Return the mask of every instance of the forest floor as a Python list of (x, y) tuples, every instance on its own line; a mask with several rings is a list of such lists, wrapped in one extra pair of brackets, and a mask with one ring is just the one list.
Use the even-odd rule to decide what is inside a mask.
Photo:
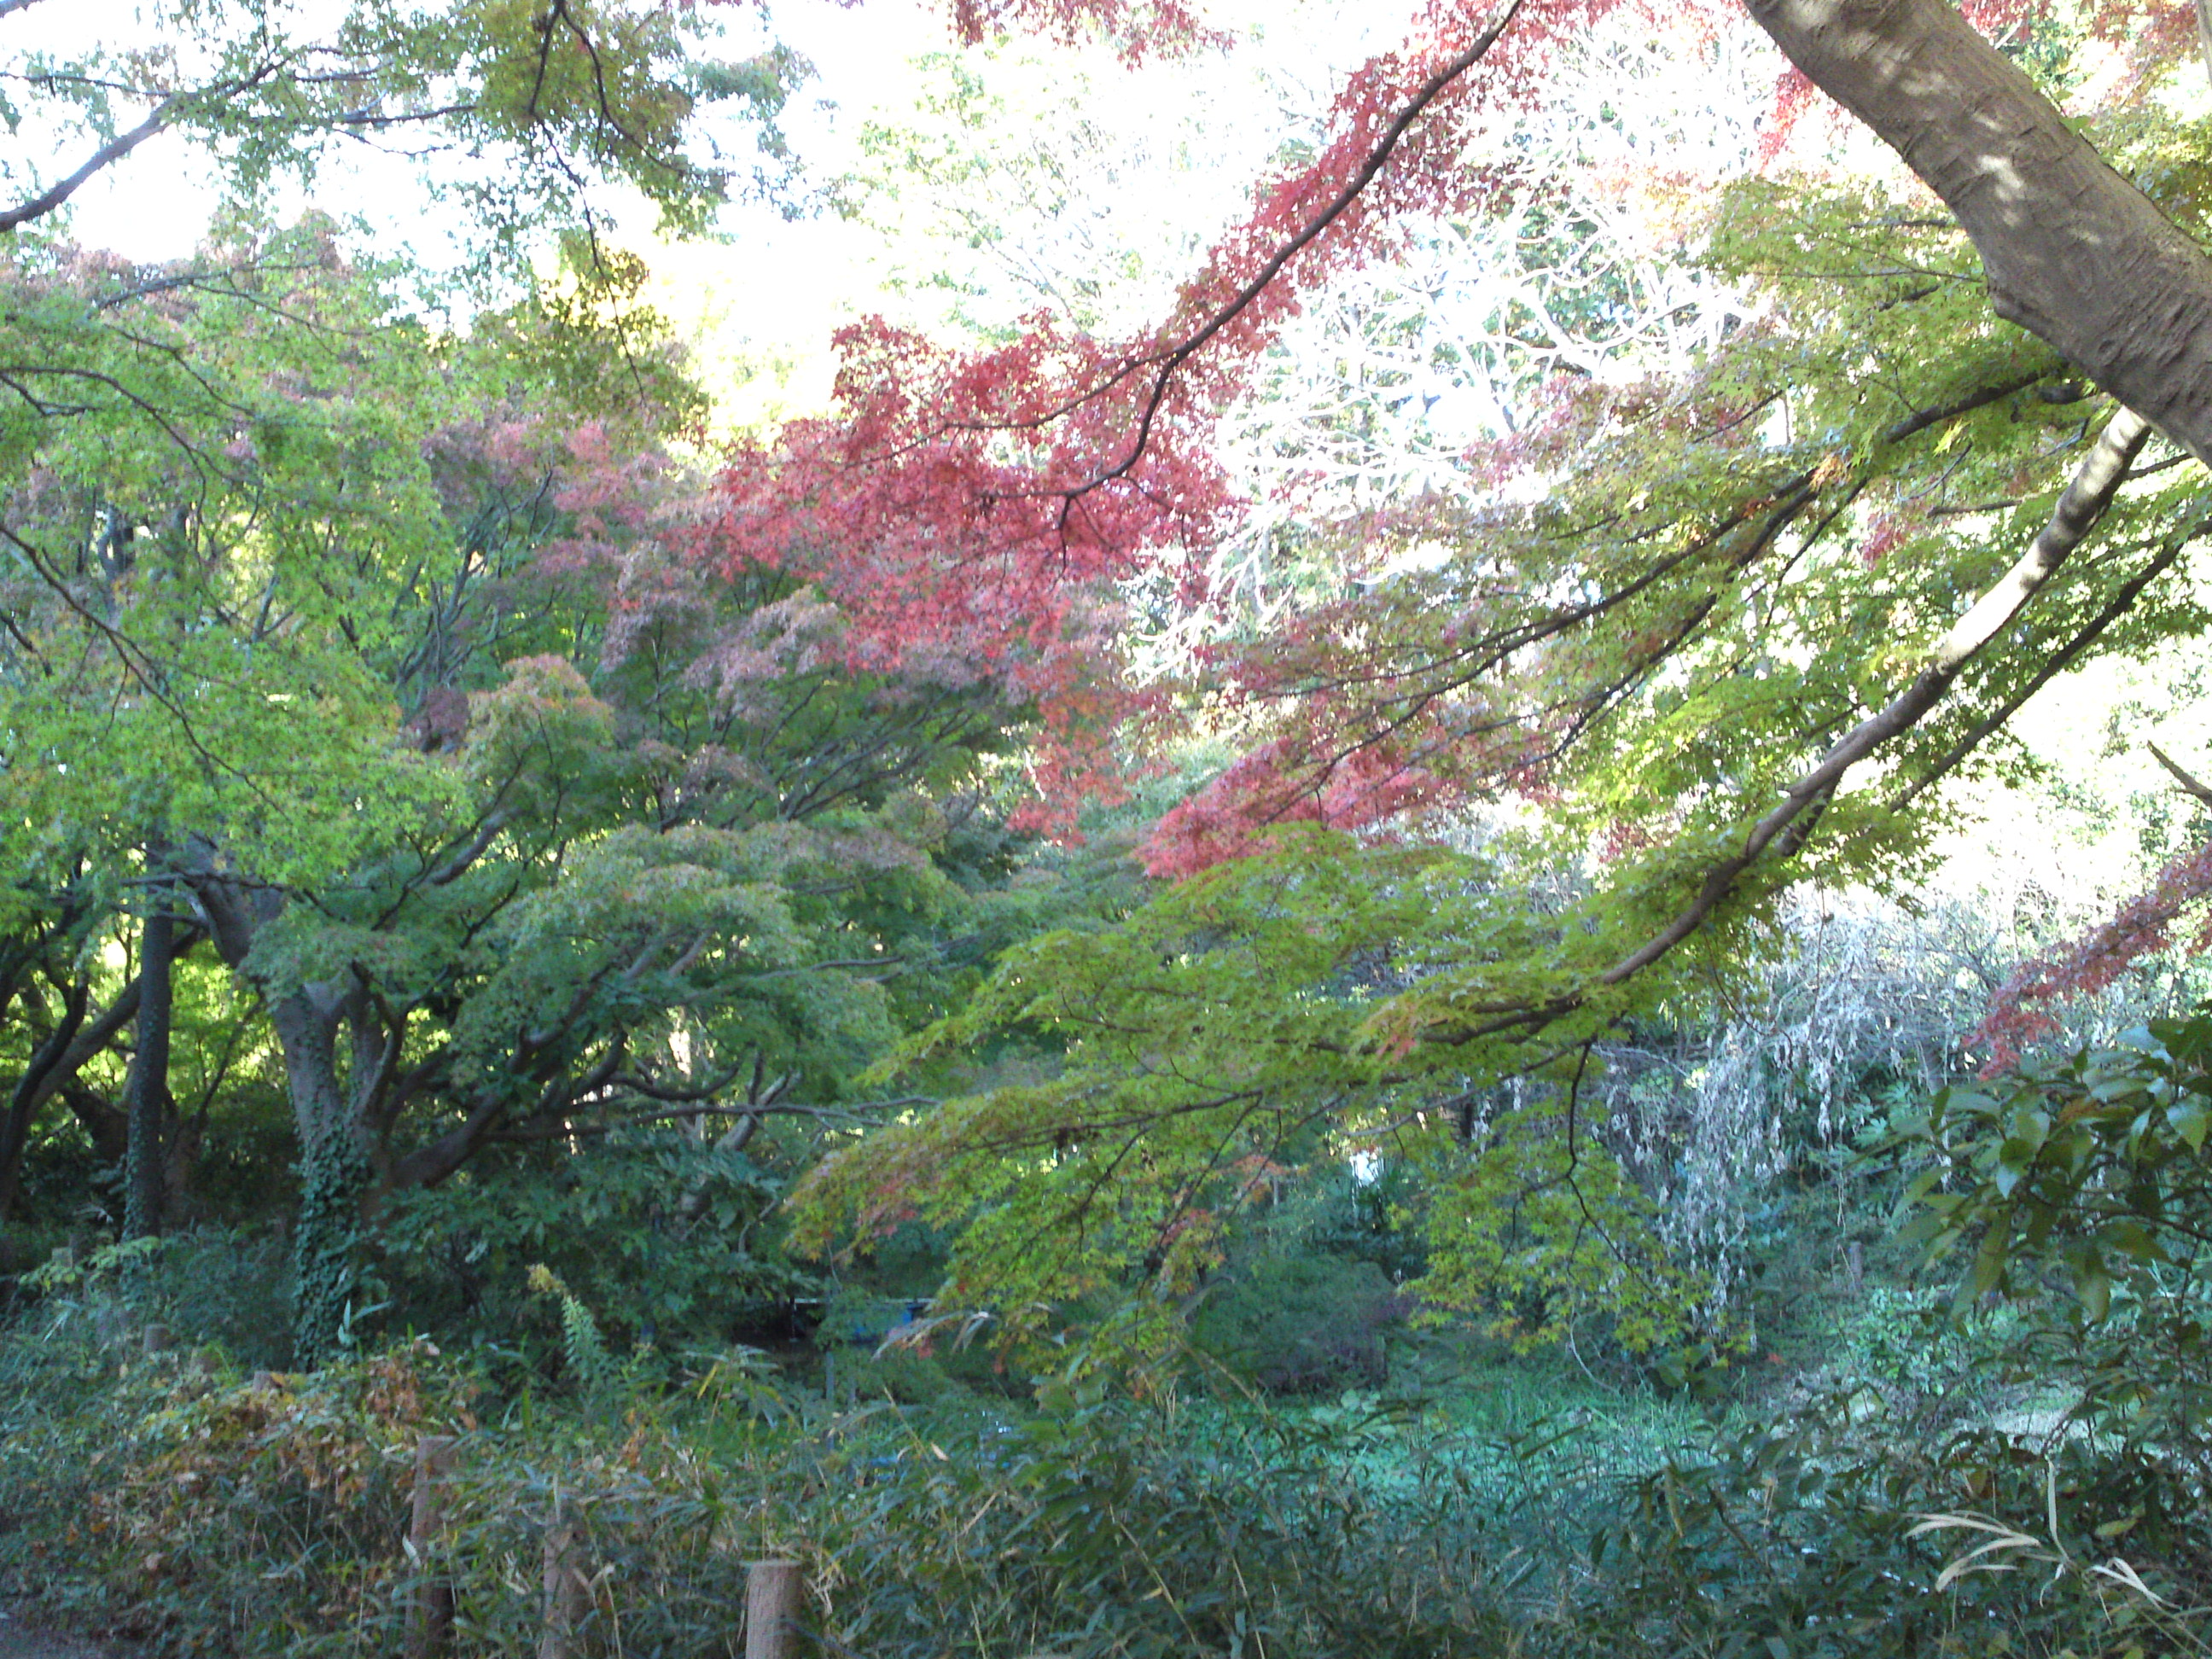
[(18, 1614), (12, 1608), (0, 1605), (0, 1659), (128, 1659), (123, 1650), (60, 1632)]

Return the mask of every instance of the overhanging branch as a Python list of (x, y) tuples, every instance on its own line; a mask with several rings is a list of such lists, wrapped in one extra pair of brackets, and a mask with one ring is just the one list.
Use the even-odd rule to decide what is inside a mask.
[(1886, 742), (1911, 729), (1942, 701), (1965, 667), (2026, 607), (2102, 518), (2151, 430), (2147, 420), (2124, 407), (2115, 414), (2063, 492), (2045, 528), (2008, 571), (1940, 640), (1911, 685), (1838, 741), (1747, 834), (1742, 849), (1710, 872), (1695, 900), (1659, 933), (1600, 977), (1601, 985), (1618, 985), (1659, 959), (1705, 923), (1741, 878), (1801, 817), (1825, 804), (1850, 769)]
[(2116, 412), (2062, 493), (2046, 525), (2012, 567), (1936, 642), (1911, 684), (1834, 744), (1745, 835), (1739, 850), (1711, 866), (1689, 903), (1646, 942), (1598, 975), (1585, 988), (1536, 1005), (1476, 1009), (1477, 1024), (1438, 1035), (1441, 1040), (1461, 1043), (1511, 1030), (1538, 1029), (1585, 1006), (1594, 992), (1624, 983), (1660, 960), (1709, 921), (1747, 872), (1771, 854), (1784, 857), (1804, 843), (1819, 816), (1851, 769), (1886, 743), (1913, 728), (1942, 702), (1965, 668), (2024, 611), (2107, 512), (2151, 431), (2148, 421), (2124, 406)]
[[(168, 127), (173, 104), (166, 102), (138, 125), (100, 147), (82, 166), (39, 195), (0, 213), (0, 232), (9, 231), (55, 211), (90, 179)], [(14, 0), (9, 9), (35, 3), (32, 0)]]

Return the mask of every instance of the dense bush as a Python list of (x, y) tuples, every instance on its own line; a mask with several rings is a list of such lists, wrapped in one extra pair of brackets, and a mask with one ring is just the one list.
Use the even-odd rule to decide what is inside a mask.
[(623, 1351), (642, 1341), (668, 1352), (719, 1346), (734, 1332), (812, 1288), (814, 1280), (784, 1261), (765, 1218), (782, 1185), (747, 1156), (671, 1130), (611, 1136), (579, 1155), (483, 1158), (441, 1186), (394, 1195), (374, 1234), (367, 1284), (378, 1306), (368, 1328), (389, 1333), (433, 1332), (447, 1346), (473, 1348), (508, 1382), (558, 1376), (564, 1340), (559, 1305), (532, 1290), (531, 1269), (544, 1267), (596, 1314), (609, 1345)]
[[(1361, 1465), (1359, 1425), (1235, 1419), (1204, 1404), (1163, 1405), (1058, 1390), (1048, 1410), (1018, 1422), (900, 1416), (883, 1404), (801, 1423), (742, 1365), (703, 1376), (681, 1397), (638, 1394), (581, 1415), (520, 1403), (497, 1425), (477, 1421), (470, 1382), (423, 1344), (301, 1377), (204, 1376), (169, 1357), (114, 1370), (81, 1309), (13, 1338), (0, 1502), (27, 1522), (5, 1546), (18, 1571), (68, 1557), (79, 1572), (82, 1602), (173, 1652), (389, 1653), (398, 1642), (415, 1570), (401, 1549), (411, 1447), (426, 1429), (459, 1431), (462, 1462), (448, 1489), (450, 1533), (430, 1565), (457, 1585), (457, 1654), (514, 1654), (536, 1640), (542, 1540), (556, 1500), (581, 1521), (594, 1576), (591, 1629), (627, 1654), (722, 1654), (740, 1642), (744, 1559), (766, 1550), (798, 1550), (812, 1564), (813, 1620), (871, 1658), (1053, 1650), (1086, 1656), (1207, 1652), (1433, 1656), (1496, 1652), (1504, 1626), (1484, 1562), (1506, 1551), (1467, 1482)], [(81, 1471), (63, 1490), (56, 1468)]]
[(1194, 1326), (1194, 1339), (1229, 1364), (1273, 1393), (1288, 1395), (1336, 1394), (1352, 1387), (1378, 1388), (1389, 1379), (1388, 1333), (1403, 1322), (1404, 1299), (1374, 1262), (1273, 1248), (1240, 1265), (1202, 1308)]
[(2069, 1655), (2204, 1652), (2207, 1545), (2201, 1489), (2145, 1447), (2100, 1448), (2083, 1439), (1954, 1426), (1922, 1440), (1880, 1412), (1871, 1391), (1848, 1388), (1756, 1428), (1719, 1437), (1706, 1455), (1670, 1464), (1628, 1485), (1619, 1518), (1591, 1538), (1586, 1575), (1557, 1615), (1553, 1644), (1637, 1659), (1705, 1656), (1863, 1656), (1863, 1659), (1929, 1659), (1929, 1656)]

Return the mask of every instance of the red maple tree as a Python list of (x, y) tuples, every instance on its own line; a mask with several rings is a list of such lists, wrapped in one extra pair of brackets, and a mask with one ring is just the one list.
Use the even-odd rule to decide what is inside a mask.
[[(1043, 313), (1012, 343), (955, 350), (874, 319), (843, 331), (835, 410), (730, 457), (706, 543), (722, 571), (764, 567), (805, 574), (849, 620), (844, 649), (870, 668), (960, 662), (1041, 711), (1034, 823), (1067, 828), (1077, 800), (1116, 788), (1116, 726), (1162, 708), (1158, 692), (1136, 684), (1118, 647), (1119, 586), (1141, 575), (1204, 599), (1203, 557), (1243, 511), (1216, 441), (1219, 421), (1285, 321), (1333, 273), (1392, 254), (1420, 222), (1483, 213), (1516, 185), (1511, 163), (1470, 164), (1466, 143), (1473, 126), (1540, 106), (1558, 49), (1625, 9), (1651, 28), (1709, 37), (1737, 15), (1720, 0), (1437, 0), (1420, 12), (1401, 47), (1369, 61), (1344, 85), (1321, 152), (1256, 185), (1251, 213), (1218, 240), (1162, 322), (1137, 338), (1107, 341)], [(1160, 823), (1146, 854), (1156, 876), (1185, 875), (1258, 846), (1270, 824), (1297, 820), (1360, 829), (1488, 790), (1541, 791), (1547, 766), (1619, 696), (1656, 671), (1703, 614), (1655, 615), (1596, 647), (1583, 625), (1634, 595), (1635, 584), (1588, 606), (1542, 605), (1501, 570), (1493, 613), (1455, 617), (1393, 661), (1366, 599), (1311, 610), (1256, 644), (1218, 654), (1204, 665), (1228, 700), (1257, 710), (1249, 752)], [(1540, 419), (1468, 461), (1498, 478), (1541, 475), (1630, 420), (1673, 421), (1711, 444), (1752, 441), (1741, 387), (1657, 392), (1582, 380), (1558, 385)], [(994, 27), (1103, 31), (1131, 57), (1207, 41), (1195, 14), (1165, 0), (957, 0), (954, 22), (970, 40)], [(2128, 48), (2136, 73), (2189, 40), (2189, 7), (2104, 6), (2095, 27)], [(1814, 106), (1810, 83), (1791, 69), (1778, 79), (1764, 150), (1769, 161), (1786, 153)], [(2046, 9), (2035, 0), (1969, 0), (1966, 20), (2001, 42), (2027, 31)], [(1710, 539), (1757, 532), (1758, 515), (1798, 508), (1754, 495)], [(1834, 782), (1814, 779), (1789, 811), (1817, 817)], [(1902, 518), (1866, 545), (1870, 565), (1916, 528)], [(1776, 842), (1781, 822), (1759, 828), (1736, 867)]]

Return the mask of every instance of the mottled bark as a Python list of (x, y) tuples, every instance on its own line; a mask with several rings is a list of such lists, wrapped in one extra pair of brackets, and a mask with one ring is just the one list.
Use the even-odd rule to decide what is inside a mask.
[(142, 927), (137, 1041), (126, 1085), (128, 1139), (126, 1151), (124, 1236), (129, 1239), (158, 1234), (162, 1229), (167, 1194), (166, 1131), (171, 1113), (168, 1078), (173, 1006), (173, 975), (175, 927), (162, 896)]
[(1951, 0), (1745, 0), (1750, 14), (1808, 77), (1865, 123), (1949, 206), (1980, 253), (1996, 313), (2034, 333), (2201, 460), (2212, 460), (2212, 260), (2138, 189), (2109, 167), (2022, 72), (1966, 21)]

